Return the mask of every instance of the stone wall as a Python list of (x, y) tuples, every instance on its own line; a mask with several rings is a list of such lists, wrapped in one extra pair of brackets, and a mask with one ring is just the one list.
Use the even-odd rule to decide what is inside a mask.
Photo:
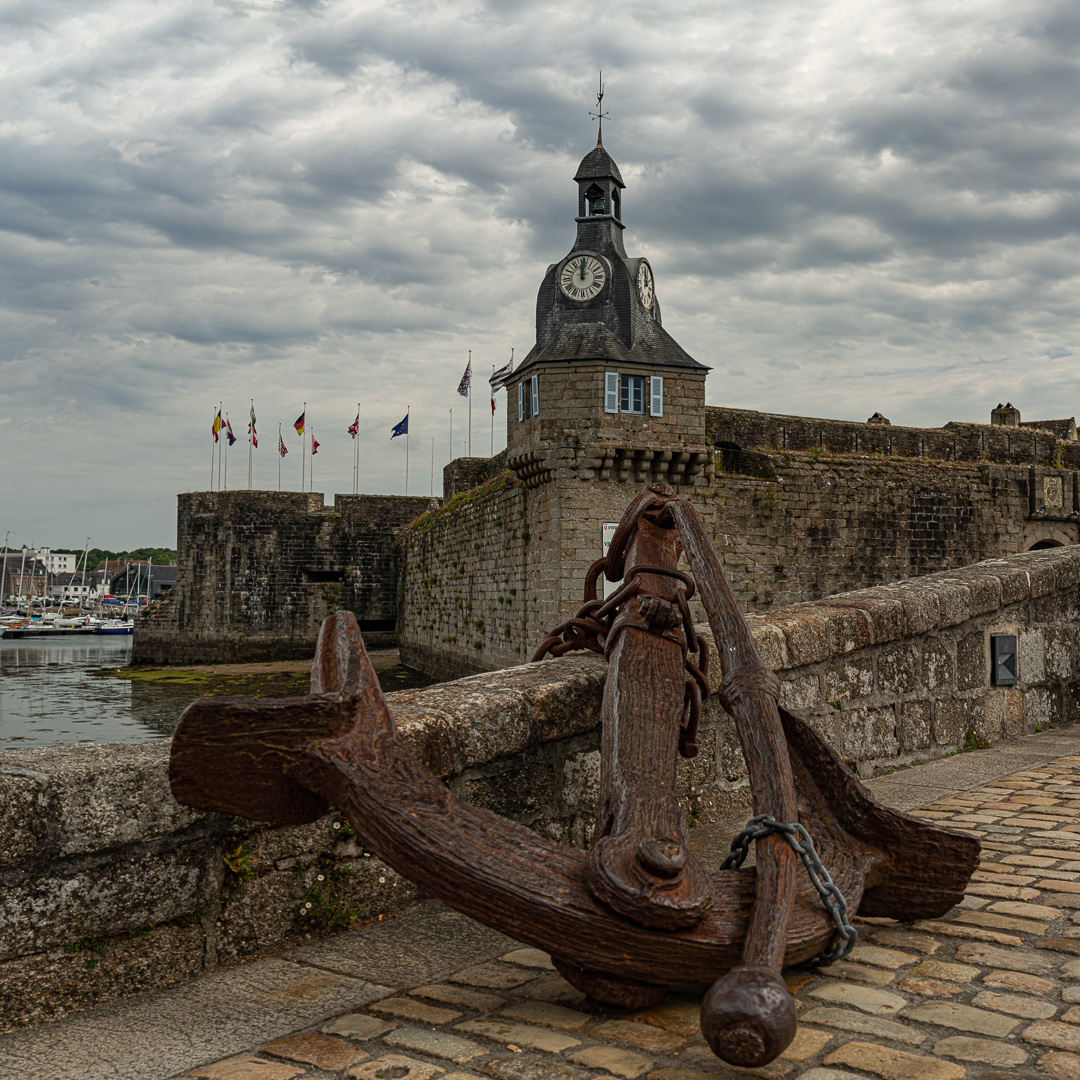
[(940, 428), (916, 428), (764, 413), (740, 409), (705, 407), (705, 429), (711, 444), (777, 450), (820, 450), (844, 454), (875, 454), (934, 458), (947, 461), (965, 461), (1047, 466), (1074, 469), (1080, 468), (1080, 444), (1061, 442), (1051, 432), (980, 424), (951, 422)]
[[(168, 743), (159, 741), (139, 746), (77, 746), (3, 752), (0, 757), (0, 1017), (5, 1026), (31, 1022), (176, 980), (317, 929), (394, 910), (416, 893), (363, 848), (334, 815), (304, 827), (260, 827), (248, 821), (180, 808), (169, 796), (166, 776)], [(784, 705), (806, 718), (864, 777), (970, 746), (1075, 721), (1080, 717), (1080, 547), (1026, 553), (895, 585), (849, 593), (750, 617), (751, 631), (766, 662), (778, 671)], [(407, 746), (463, 798), (530, 825), (546, 835), (579, 846), (587, 841), (596, 809), (599, 774), (599, 714), (606, 664), (588, 653), (387, 696)], [(699, 757), (678, 762), (676, 793), (694, 820), (744, 813), (748, 807), (745, 772), (732, 721), (713, 697), (704, 708)], [(1006, 689), (989, 684), (989, 635), (1016, 634), (1019, 645), (1019, 682)], [(502, 492), (508, 502), (522, 497), (519, 488)]]
[[(724, 453), (717, 454), (714, 466), (676, 486), (701, 512), (739, 601), (747, 611), (760, 611), (1025, 551), (1038, 544), (1076, 544), (1080, 538), (1080, 474), (1071, 470), (829, 453), (812, 450), (753, 454), (752, 469), (724, 473)], [(405, 662), (441, 679), (506, 666), (530, 656), (550, 630), (580, 607), (586, 570), (602, 553), (602, 523), (616, 522), (650, 476), (627, 468), (584, 483), (574, 465), (553, 470), (549, 480), (514, 494), (489, 486), (458, 497), (451, 512), (439, 511), (404, 533), (408, 551), (403, 588), (402, 656)]]
[(148, 664), (232, 662), (310, 657), (323, 617), (340, 607), (354, 612), (372, 643), (393, 644), (397, 625), (401, 550), (396, 538), (402, 529), (433, 504), (429, 497), (337, 495), (331, 509), (324, 506), (322, 493), (233, 491), (188, 493), (178, 496), (178, 573), (176, 586), (137, 621), (132, 662)]

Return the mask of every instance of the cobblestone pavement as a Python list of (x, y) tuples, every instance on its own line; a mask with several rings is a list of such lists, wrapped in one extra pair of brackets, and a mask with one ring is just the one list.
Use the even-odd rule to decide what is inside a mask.
[(1048, 1076), (1080, 1080), (1080, 756), (1066, 756), (930, 804), (917, 814), (980, 836), (984, 854), (962, 904), (941, 919), (903, 924), (881, 919), (857, 920), (861, 941), (849, 959), (815, 972), (786, 972), (799, 1008), (799, 1033), (780, 1059), (760, 1071), (729, 1068), (711, 1054), (698, 1028), (700, 993), (674, 992), (654, 1008), (626, 1013), (586, 1000), (555, 973), (545, 953), (518, 947), (487, 963), (464, 968), (437, 982), (396, 991), (364, 1008), (180, 1075), (185, 1080), (284, 1080), (325, 1077), (377, 1080), (699, 1080), (743, 1074), (823, 1080), (862, 1076), (893, 1080), (964, 1080)]

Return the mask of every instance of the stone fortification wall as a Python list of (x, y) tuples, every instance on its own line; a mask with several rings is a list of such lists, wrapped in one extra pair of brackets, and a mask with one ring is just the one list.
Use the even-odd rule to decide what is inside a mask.
[(504, 472), (479, 487), (452, 496), (443, 505), (424, 514), (403, 535), (405, 555), (400, 648), (402, 663), (444, 679), (520, 664), (529, 658), (528, 643), (537, 635), (536, 611), (530, 611), (529, 598), (537, 593), (544, 569), (533, 561), (534, 549), (527, 521), (527, 492), (523, 485)]
[(951, 422), (940, 428), (917, 428), (764, 413), (739, 409), (706, 407), (705, 425), (707, 437), (714, 446), (728, 445), (773, 450), (821, 450), (844, 454), (876, 454), (934, 458), (947, 461), (984, 461), (1002, 464), (1035, 465), (1080, 469), (1080, 444), (1062, 442), (1048, 431), (968, 423)]
[(354, 612), (373, 643), (392, 644), (397, 624), (401, 550), (395, 539), (401, 530), (432, 504), (428, 497), (336, 495), (332, 509), (324, 506), (322, 493), (232, 491), (189, 493), (178, 496), (178, 577), (173, 590), (137, 621), (132, 661), (149, 664), (230, 662), (310, 657), (322, 618), (340, 607)]
[(494, 478), (506, 468), (507, 452), (505, 449), (493, 457), (464, 457), (452, 460), (443, 469), (443, 498), (448, 499), (481, 485)]
[[(1080, 540), (1080, 474), (1071, 470), (834, 454), (812, 450), (756, 454), (752, 472), (724, 472), (724, 454), (716, 454), (716, 465), (678, 487), (701, 511), (736, 595), (746, 610), (759, 611), (1025, 551), (1037, 544), (1073, 544)], [(621, 470), (607, 479), (583, 483), (567, 468), (539, 486), (510, 490), (502, 480), (465, 494), (404, 533), (408, 552), (403, 589), (402, 657), (405, 662), (442, 679), (519, 663), (532, 654), (550, 629), (577, 611), (587, 567), (602, 554), (601, 523), (616, 522), (649, 477)]]
[[(304, 827), (270, 827), (178, 807), (169, 796), (166, 776), (168, 743), (159, 741), (139, 746), (75, 746), (0, 753), (0, 1026), (23, 1024), (167, 983), (279, 943), (313, 926), (335, 926), (395, 909), (416, 893), (365, 850), (335, 814)], [(897, 585), (849, 593), (749, 618), (761, 655), (780, 675), (784, 705), (806, 718), (865, 778), (904, 764), (1080, 719), (1080, 547), (1027, 553)], [(599, 776), (599, 713), (606, 667), (602, 658), (587, 653), (387, 696), (409, 748), (463, 797), (579, 847), (587, 841), (596, 810)], [(744, 767), (732, 721), (713, 697), (704, 710), (699, 757), (678, 762), (677, 795), (694, 820), (745, 812), (748, 807)], [(989, 637), (993, 632), (1018, 635), (1019, 683), (1006, 689), (990, 685)]]

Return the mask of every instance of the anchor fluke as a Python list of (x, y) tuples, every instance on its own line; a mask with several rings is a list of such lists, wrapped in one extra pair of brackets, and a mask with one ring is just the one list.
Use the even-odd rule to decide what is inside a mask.
[(729, 1064), (745, 1068), (758, 1067), (770, 1062), (789, 1045), (795, 1034), (797, 1023), (795, 1003), (782, 978), (775, 970), (762, 966), (741, 966), (732, 969), (714, 983), (703, 1000), (700, 1013), (702, 1032), (714, 1053)]

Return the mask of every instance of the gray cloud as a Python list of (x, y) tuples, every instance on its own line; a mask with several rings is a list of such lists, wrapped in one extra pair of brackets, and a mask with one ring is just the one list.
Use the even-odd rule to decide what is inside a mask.
[[(344, 0), (145, 3), (99, 0), (83, 5), (14, 1), (0, 11), (0, 245), (0, 452), (9, 463), (0, 491), (22, 542), (128, 544), (171, 541), (175, 491), (206, 486), (210, 420), (219, 400), (243, 421), (254, 396), (262, 433), (255, 482), (277, 486), (276, 424), (286, 425), (285, 486), (299, 482), (298, 441), (288, 428), (305, 399), (323, 447), (316, 462), (317, 487), (349, 490), (351, 445), (344, 431), (360, 400), (365, 489), (402, 491), (405, 450), (388, 428), (412, 409), (413, 493), (435, 446), (436, 472), (460, 443), (467, 404), (453, 392), (471, 348), (478, 376), (531, 346), (535, 290), (547, 266), (573, 242), (574, 168), (596, 135), (587, 114), (599, 67), (608, 81), (606, 141), (626, 176), (627, 247), (652, 259), (667, 326), (692, 354), (712, 366), (709, 400), (755, 408), (864, 418), (879, 409), (901, 424), (984, 418), (1006, 396), (1030, 415), (1074, 412), (1080, 209), (1078, 106), (1080, 16), (1071, 2), (979, 0), (955, 9), (932, 3), (803, 5), (783, 0), (747, 5), (621, 3), (575, 10), (564, 5), (412, 0), (369, 7)], [(487, 452), (490, 415), (480, 380), (472, 450)]]

